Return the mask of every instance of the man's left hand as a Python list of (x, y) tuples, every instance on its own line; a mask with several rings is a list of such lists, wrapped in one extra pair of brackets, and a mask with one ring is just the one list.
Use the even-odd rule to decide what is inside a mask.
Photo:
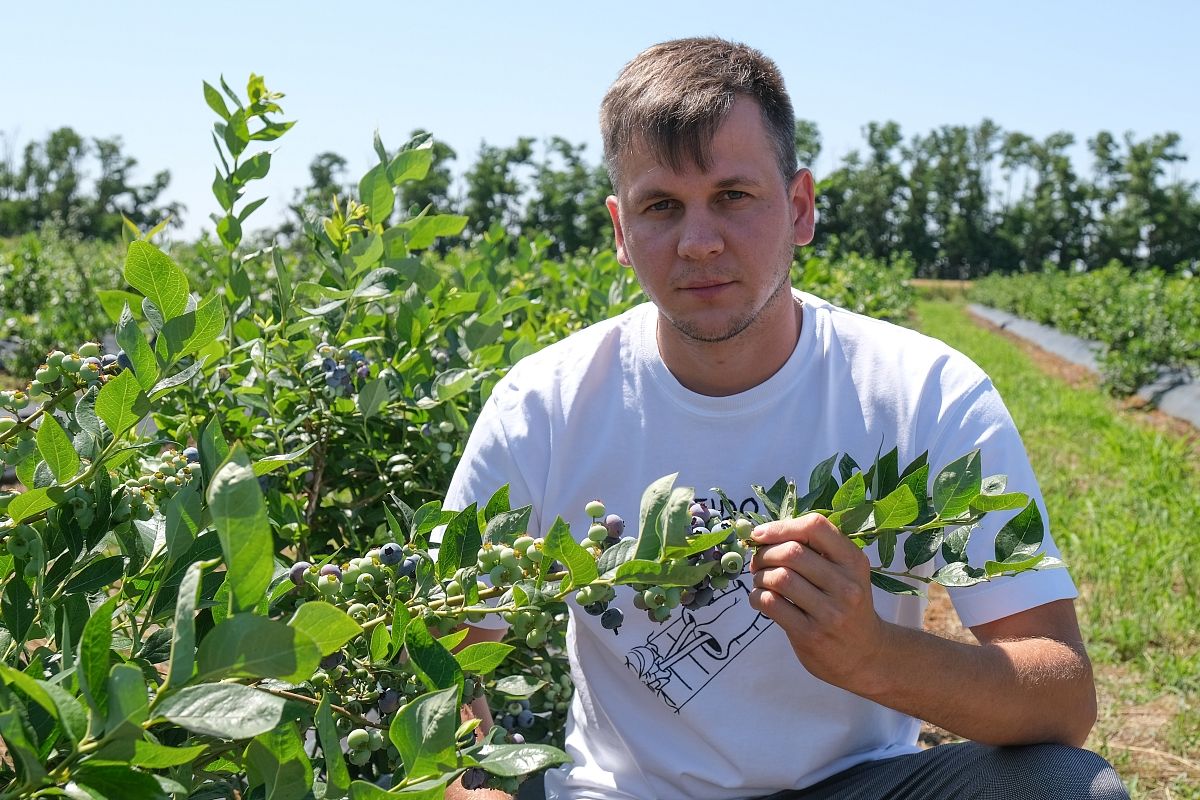
[(798, 659), (811, 674), (827, 682), (852, 691), (868, 687), (886, 649), (887, 625), (874, 610), (869, 565), (866, 555), (822, 515), (809, 514), (797, 519), (775, 521), (756, 527), (751, 539), (759, 545), (750, 563), (754, 586), (750, 596), (750, 605), (776, 622), (785, 632)]

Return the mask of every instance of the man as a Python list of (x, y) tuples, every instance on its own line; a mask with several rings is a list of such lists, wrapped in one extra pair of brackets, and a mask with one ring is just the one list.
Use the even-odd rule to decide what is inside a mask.
[[(1041, 499), (1017, 432), (989, 380), (969, 360), (940, 343), (892, 325), (850, 314), (789, 286), (794, 246), (809, 244), (814, 232), (814, 179), (794, 160), (792, 107), (775, 65), (755, 50), (716, 39), (689, 39), (653, 46), (627, 65), (604, 99), (601, 114), (605, 153), (616, 195), (608, 199), (620, 261), (634, 270), (651, 303), (582, 331), (516, 365), (486, 403), (448, 493), (447, 507), (464, 507), (508, 483), (513, 505), (533, 504), (531, 528), (543, 535), (557, 515), (585, 531), (584, 505), (597, 496), (625, 519), (636, 519), (643, 488), (665, 474), (680, 472), (678, 485), (721, 488), (743, 506), (753, 502), (750, 485), (801, 477), (834, 452), (848, 452), (860, 464), (896, 446), (903, 464), (927, 450), (934, 470), (979, 447), (986, 472), (1008, 474), (1009, 488)], [(946, 641), (920, 631), (923, 601), (872, 591), (868, 573), (874, 547), (862, 552), (822, 517), (814, 515), (757, 528), (758, 549), (745, 572), (706, 607), (656, 623), (632, 609), (632, 591), (622, 586), (615, 602), (626, 614), (618, 635), (573, 605), (568, 644), (575, 687), (566, 743), (574, 764), (546, 776), (547, 797), (607, 798), (882, 797), (1125, 797), (1119, 782), (1103, 759), (1080, 749), (1096, 717), (1094, 685), (1072, 605), (1075, 589), (1066, 571), (1038, 572), (950, 592), (979, 646)], [(921, 752), (915, 744), (921, 718), (973, 741)], [(972, 539), (972, 562), (986, 558), (1001, 520), (990, 521)]]

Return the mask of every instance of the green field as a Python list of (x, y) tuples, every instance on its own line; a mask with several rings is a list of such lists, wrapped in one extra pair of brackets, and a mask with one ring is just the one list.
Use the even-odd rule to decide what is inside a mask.
[(1145, 412), (1124, 411), (1119, 403), (1094, 387), (1071, 388), (1043, 371), (1017, 344), (974, 323), (961, 304), (926, 299), (916, 305), (916, 327), (962, 350), (992, 376), (1021, 431), (1045, 495), (1051, 528), (1080, 589), (1079, 614), (1095, 665), (1101, 700), (1100, 718), (1089, 744), (1116, 764), (1136, 798), (1200, 798), (1200, 633), (1195, 626), (1200, 610), (1200, 557), (1194, 544), (1200, 519), (1200, 457), (1196, 438), (1153, 425)]

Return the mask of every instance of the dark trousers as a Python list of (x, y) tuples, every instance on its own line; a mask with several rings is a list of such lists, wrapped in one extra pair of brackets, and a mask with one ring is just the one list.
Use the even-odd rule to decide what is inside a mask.
[[(918, 753), (863, 763), (805, 789), (779, 792), (762, 800), (1128, 800), (1128, 794), (1113, 768), (1103, 758), (1089, 751), (1061, 745), (1040, 745), (996, 748), (969, 742), (941, 745)], [(518, 800), (545, 800), (541, 774), (522, 785)]]

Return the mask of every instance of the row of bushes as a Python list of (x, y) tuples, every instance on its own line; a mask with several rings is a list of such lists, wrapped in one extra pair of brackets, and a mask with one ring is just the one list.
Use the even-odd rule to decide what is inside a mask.
[(1200, 279), (1190, 275), (1168, 276), (1158, 270), (1133, 273), (1114, 262), (1100, 269), (1076, 275), (1057, 271), (1009, 276), (989, 276), (974, 283), (970, 291), (971, 299), (1103, 344), (1099, 360), (1105, 385), (1116, 395), (1129, 395), (1167, 370), (1200, 377)]

